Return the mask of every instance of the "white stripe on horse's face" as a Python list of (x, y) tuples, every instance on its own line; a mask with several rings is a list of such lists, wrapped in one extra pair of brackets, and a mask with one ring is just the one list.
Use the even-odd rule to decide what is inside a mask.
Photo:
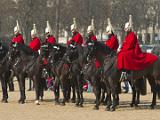
[(88, 43), (89, 46), (93, 46), (94, 44), (95, 43), (90, 43), (92, 42)]
[(70, 47), (75, 48), (77, 46), (75, 46), (71, 44), (70, 43)]

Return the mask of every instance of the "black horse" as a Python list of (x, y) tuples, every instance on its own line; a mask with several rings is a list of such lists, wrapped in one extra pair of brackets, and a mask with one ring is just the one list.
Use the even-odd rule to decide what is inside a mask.
[[(57, 78), (60, 82), (61, 87), (62, 89), (63, 95), (63, 99), (62, 104), (65, 105), (65, 102), (69, 99), (70, 93), (70, 89), (72, 85), (73, 91), (73, 95), (72, 102), (76, 101), (75, 100), (75, 87), (76, 89), (77, 97), (76, 106), (83, 106), (83, 93), (82, 95), (83, 89), (82, 90), (83, 84), (83, 80), (81, 72), (82, 67), (81, 66), (81, 61), (77, 61), (77, 56), (79, 56), (77, 51), (75, 52), (74, 50), (78, 50), (73, 47), (75, 46), (70, 46), (62, 53), (66, 53), (63, 55), (62, 56), (64, 57), (60, 57), (61, 59), (57, 61), (59, 62), (54, 62), (56, 58), (58, 58), (59, 54), (54, 54), (56, 53), (56, 52), (52, 52), (50, 55), (50, 63), (52, 63), (52, 72), (56, 74)], [(57, 50), (57, 53), (61, 52), (60, 51), (59, 46), (54, 46)]]
[[(96, 104), (94, 108), (95, 109), (99, 109), (100, 99), (101, 91), (102, 87), (105, 92), (105, 87), (104, 87), (102, 82), (101, 79), (101, 74), (100, 69), (97, 69), (95, 65), (95, 60), (97, 59), (90, 59), (92, 56), (92, 52), (89, 51), (92, 51), (92, 47), (88, 46), (83, 46), (75, 44), (77, 43), (72, 43), (69, 47), (67, 52), (68, 52), (67, 56), (70, 61), (71, 65), (71, 71), (70, 73), (71, 75), (76, 77), (78, 75), (80, 76), (82, 80), (87, 79), (88, 79), (93, 87), (93, 90), (95, 94), (96, 98)], [(76, 88), (78, 88), (80, 93), (81, 91), (82, 92), (82, 86), (84, 81), (80, 81), (80, 82), (80, 84), (76, 84), (79, 82), (78, 78), (77, 80), (75, 79)], [(82, 96), (80, 100), (83, 100), (83, 94), (81, 93), (80, 95), (82, 94)], [(76, 70), (77, 68), (77, 72), (75, 72)], [(103, 96), (105, 96), (104, 94), (103, 92)], [(102, 99), (104, 99), (103, 97)], [(80, 104), (81, 106), (81, 103)]]
[[(101, 56), (105, 56), (104, 57), (109, 55), (109, 56), (108, 60), (104, 60), (104, 64), (105, 80), (107, 84), (106, 83), (107, 88), (109, 88), (111, 93), (113, 97), (113, 102), (108, 102), (106, 110), (109, 110), (114, 111), (117, 104), (119, 89), (119, 85), (121, 73), (122, 72), (117, 69), (117, 58), (116, 54), (107, 48), (106, 50), (106, 46), (102, 45), (102, 44), (98, 42), (93, 45), (93, 49), (92, 53), (97, 57)], [(159, 76), (160, 76), (158, 72), (159, 68), (159, 60), (158, 60), (150, 67), (144, 70), (140, 71), (132, 71), (132, 75), (130, 80), (133, 86), (134, 84), (137, 88), (136, 84), (137, 80), (138, 80), (143, 77), (147, 78), (151, 86), (152, 91), (153, 93), (153, 97), (151, 107), (153, 109), (156, 104), (156, 93), (158, 92), (159, 93), (160, 91), (157, 91), (157, 86), (158, 87), (159, 85)], [(133, 98), (132, 100), (134, 100)], [(111, 54), (108, 54), (109, 53)]]
[(64, 58), (63, 58), (66, 52), (66, 47), (63, 46), (59, 44), (55, 44), (52, 46), (50, 46), (50, 48), (48, 60), (51, 71), (54, 74), (55, 78), (55, 84), (54, 88), (55, 87), (54, 91), (55, 97), (55, 103), (58, 104), (59, 104), (59, 86), (61, 85), (62, 90), (63, 94), (63, 100), (62, 105), (65, 105), (66, 100), (69, 99), (66, 97), (68, 97), (67, 93), (69, 89), (69, 82), (68, 78), (70, 77), (68, 75), (69, 71), (69, 67), (67, 63), (66, 65), (63, 61)]
[(27, 77), (34, 81), (33, 82), (35, 87), (36, 95), (36, 99), (35, 103), (38, 104), (39, 104), (39, 98), (42, 94), (43, 88), (41, 83), (42, 81), (41, 77), (42, 73), (42, 67), (43, 63), (41, 62), (42, 60), (41, 56), (38, 57), (38, 53), (34, 53), (28, 46), (21, 44), (16, 44), (16, 43), (10, 48), (8, 56), (9, 58), (9, 62), (11, 67), (14, 72), (14, 74), (17, 78), (19, 84), (20, 90), (20, 96), (19, 103), (23, 104), (24, 103), (25, 103), (26, 96), (25, 93), (25, 78)]
[(7, 57), (8, 49), (9, 49), (8, 46), (1, 42), (0, 43), (0, 77), (2, 88), (3, 95), (2, 100), (2, 102), (7, 103), (8, 101), (7, 100), (8, 98), (7, 85), (9, 78), (8, 74), (9, 70), (8, 61), (7, 63), (8, 59)]

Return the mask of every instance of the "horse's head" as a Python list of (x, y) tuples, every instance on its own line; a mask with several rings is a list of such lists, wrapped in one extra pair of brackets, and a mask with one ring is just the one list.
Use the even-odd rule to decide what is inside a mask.
[(0, 60), (4, 60), (3, 59), (6, 55), (8, 51), (8, 48), (7, 50), (6, 45), (5, 47), (1, 41), (0, 42)]
[(114, 51), (109, 48), (109, 47), (98, 41), (97, 42), (93, 41), (89, 41), (88, 43), (87, 41), (87, 46), (89, 51), (88, 54), (88, 58), (86, 59), (92, 59), (90, 58), (97, 57), (95, 58), (100, 57), (107, 56), (113, 54)]
[(65, 55), (66, 58), (68, 62), (72, 62), (77, 59), (78, 59), (79, 55), (79, 48), (80, 46), (76, 44), (70, 44), (67, 49)]
[(87, 49), (86, 53), (87, 57), (87, 61), (90, 61), (91, 58), (95, 57), (97, 50), (96, 52), (97, 49), (96, 42), (90, 40), (86, 42), (88, 50), (87, 48), (86, 51)]
[(40, 49), (40, 55), (43, 57), (47, 58), (49, 56), (49, 52), (51, 47), (49, 44), (43, 44)]
[(51, 50), (49, 54), (49, 62), (54, 63), (55, 63), (61, 60), (64, 54), (65, 54), (66, 49), (67, 48), (59, 44), (54, 44), (51, 48)]
[(12, 59), (13, 60), (20, 56), (20, 44), (15, 43), (14, 42), (10, 48), (9, 53), (9, 59)]

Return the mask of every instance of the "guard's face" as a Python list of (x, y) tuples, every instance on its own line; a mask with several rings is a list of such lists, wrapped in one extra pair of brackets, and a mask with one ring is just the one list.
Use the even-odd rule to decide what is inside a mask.
[(31, 34), (31, 35), (32, 40), (35, 36), (34, 34)]
[(125, 32), (129, 32), (130, 31), (129, 27), (125, 28), (124, 29)]
[(14, 35), (18, 35), (18, 31), (14, 31)]
[(45, 34), (45, 35), (47, 39), (50, 34), (49, 32), (48, 32), (46, 33)]
[(87, 31), (87, 34), (90, 35), (94, 32), (91, 31)]
[(111, 32), (109, 31), (106, 32), (108, 37), (109, 36), (111, 35)]
[(131, 27), (130, 28), (130, 23), (128, 21), (125, 25), (124, 30), (125, 32), (129, 32)]
[(73, 34), (77, 31), (74, 29), (71, 30), (72, 34)]

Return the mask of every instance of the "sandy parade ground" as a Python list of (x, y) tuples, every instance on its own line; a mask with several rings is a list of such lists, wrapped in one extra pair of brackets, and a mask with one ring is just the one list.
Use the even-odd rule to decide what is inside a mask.
[[(20, 104), (18, 103), (19, 95), (19, 91), (16, 83), (15, 82), (16, 86), (16, 90), (13, 92), (9, 92), (9, 97), (8, 102), (10, 103), (0, 103), (0, 120), (159, 120), (160, 118), (160, 100), (157, 101), (158, 106), (155, 110), (151, 110), (149, 107), (152, 98), (152, 94), (150, 92), (150, 87), (147, 88), (148, 94), (145, 96), (141, 96), (141, 103), (139, 107), (137, 108), (131, 108), (129, 104), (131, 100), (131, 95), (130, 93), (124, 94), (123, 92), (120, 96), (120, 104), (118, 108), (115, 112), (111, 112), (105, 111), (105, 106), (101, 105), (99, 110), (93, 110), (95, 97), (94, 97), (93, 93), (89, 93), (85, 92), (84, 95), (85, 100), (83, 108), (79, 108), (75, 107), (75, 104), (71, 103), (66, 103), (66, 106), (55, 105), (54, 103), (53, 96), (53, 92), (51, 91), (45, 91), (45, 94), (44, 101), (39, 104), (41, 105), (38, 106), (34, 104), (35, 95), (35, 91), (26, 91), (26, 97), (27, 95), (26, 103), (24, 104)], [(0, 91), (0, 96), (2, 96), (2, 91)]]

